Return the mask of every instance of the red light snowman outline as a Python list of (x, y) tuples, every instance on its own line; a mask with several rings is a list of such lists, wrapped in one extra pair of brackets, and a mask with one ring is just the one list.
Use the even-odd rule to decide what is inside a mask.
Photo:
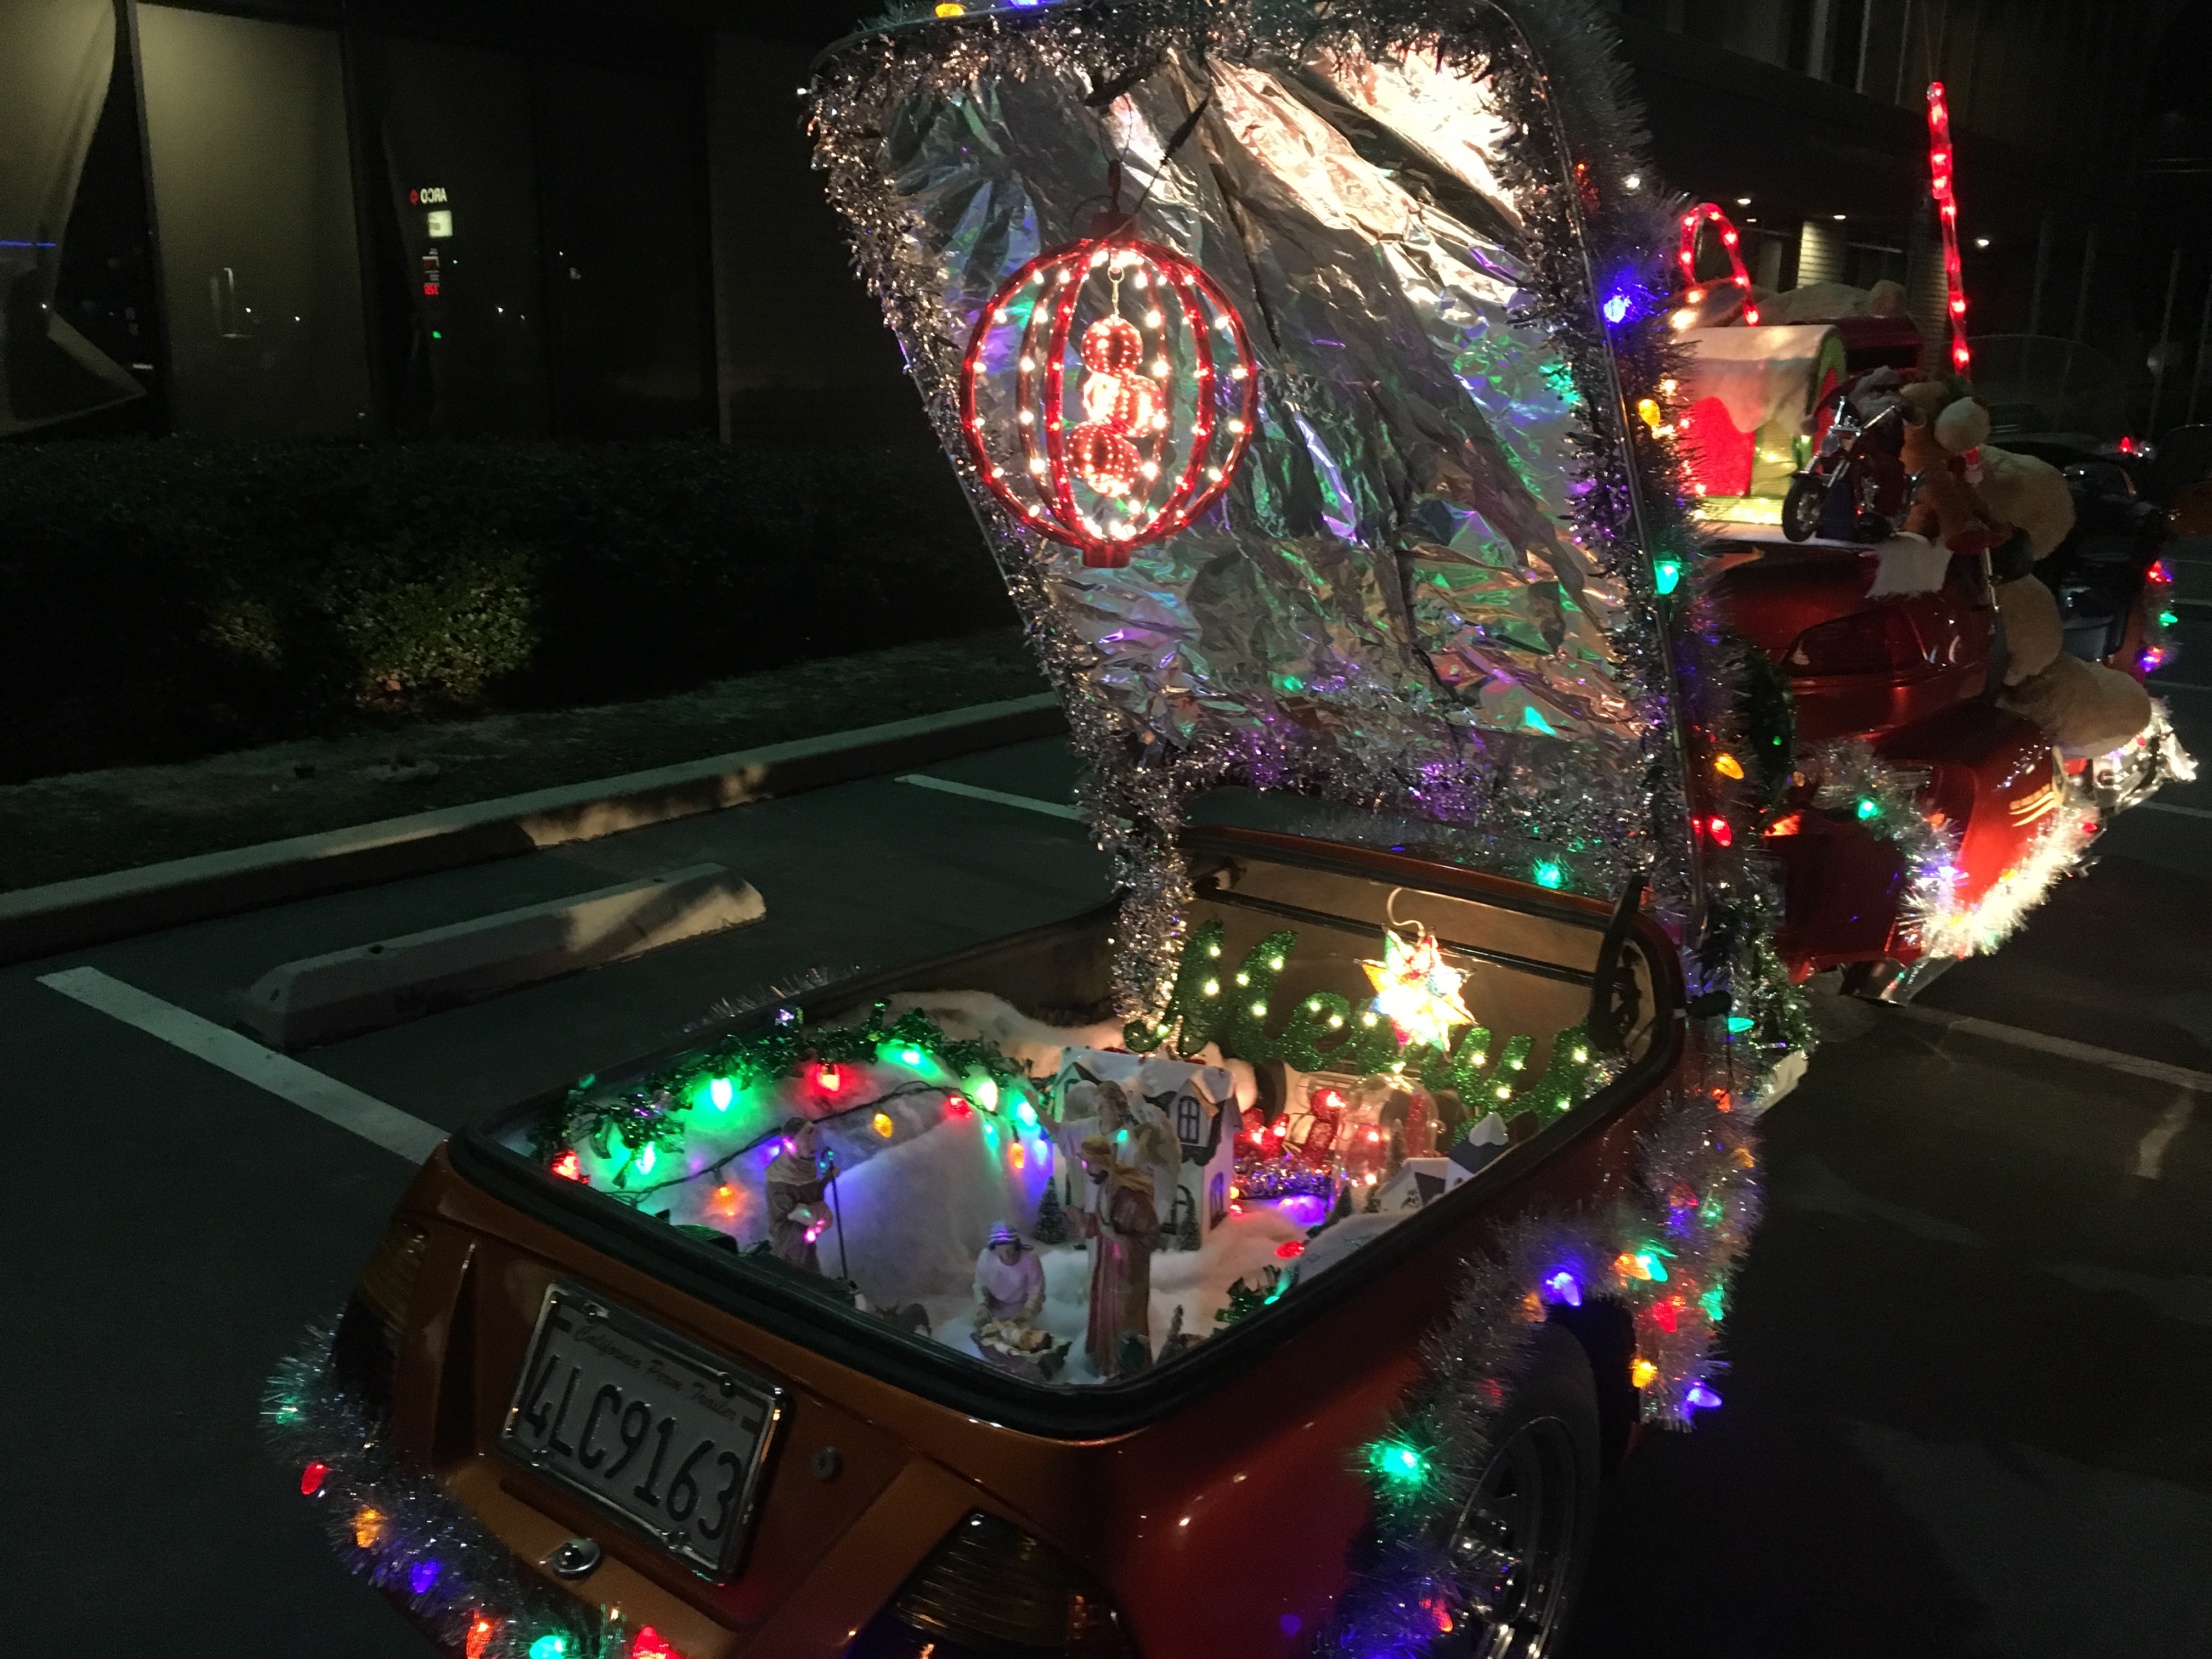
[[(961, 368), (961, 418), (972, 459), (991, 491), (1023, 524), (1082, 551), (1086, 567), (1124, 568), (1133, 550), (1187, 527), (1225, 491), (1249, 446), (1256, 418), (1257, 376), (1243, 322), (1218, 286), (1191, 261), (1158, 245), (1121, 234), (1088, 238), (1042, 252), (1018, 270), (986, 302), (971, 333)], [(978, 408), (978, 390), (1012, 368), (1013, 443)], [(1121, 313), (1125, 285), (1144, 307), (1135, 320)], [(1068, 407), (1070, 368), (1077, 371), (1074, 420)], [(1086, 293), (1093, 294), (1091, 317), (1077, 331)], [(1012, 331), (1018, 337), (1000, 354), (989, 348)], [(1101, 522), (1102, 509), (1122, 511), (1120, 522)]]

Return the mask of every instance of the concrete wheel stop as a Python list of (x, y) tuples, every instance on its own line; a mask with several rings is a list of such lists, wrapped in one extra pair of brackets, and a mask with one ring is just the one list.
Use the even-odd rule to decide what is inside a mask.
[(685, 939), (757, 921), (765, 915), (765, 904), (755, 888), (717, 863), (701, 863), (647, 878), (287, 963), (271, 969), (241, 995), (241, 1025), (274, 1048), (295, 1049), (374, 1030), (576, 971), (623, 960)]

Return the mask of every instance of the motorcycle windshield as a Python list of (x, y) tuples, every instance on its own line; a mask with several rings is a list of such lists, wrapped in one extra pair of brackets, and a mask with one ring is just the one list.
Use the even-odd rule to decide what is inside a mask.
[[(1093, 766), (1092, 809), (1105, 836), (1162, 851), (1192, 796), (1224, 782), (1282, 794), (1272, 826), (1408, 846), (1528, 878), (1607, 893), (1635, 868), (1680, 877), (1687, 866), (1660, 599), (1681, 568), (1635, 532), (1636, 505), (1605, 329), (1630, 302), (1590, 276), (1573, 173), (1547, 114), (1540, 65), (1504, 12), (1451, 13), (1460, 49), (1397, 52), (1310, 19), (1284, 44), (1235, 4), (1210, 9), (1205, 42), (1154, 29), (1127, 59), (1113, 51), (1111, 17), (1044, 7), (912, 24), (832, 48), (814, 84), (818, 157), (917, 380)], [(1592, 530), (1608, 511), (1632, 527), (1608, 536)]]

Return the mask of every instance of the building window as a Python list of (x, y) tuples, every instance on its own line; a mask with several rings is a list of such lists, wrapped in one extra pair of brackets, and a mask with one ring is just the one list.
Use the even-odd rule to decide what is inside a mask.
[(1203, 1133), (1203, 1120), (1200, 1106), (1195, 1098), (1187, 1094), (1180, 1097), (1176, 1109), (1176, 1132), (1179, 1140), (1188, 1147), (1200, 1145)]

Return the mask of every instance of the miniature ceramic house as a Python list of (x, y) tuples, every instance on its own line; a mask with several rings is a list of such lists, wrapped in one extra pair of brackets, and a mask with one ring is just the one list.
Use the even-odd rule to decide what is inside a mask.
[(1195, 1215), (1197, 1237), (1202, 1241), (1226, 1217), (1233, 1181), (1237, 1125), (1234, 1079), (1224, 1067), (1159, 1057), (1144, 1057), (1120, 1051), (1070, 1048), (1051, 1086), (1061, 1114), (1060, 1133), (1067, 1152), (1063, 1167), (1079, 1170), (1081, 1141), (1097, 1130), (1096, 1085), (1119, 1084), (1133, 1107), (1165, 1125), (1181, 1152), (1178, 1165), (1155, 1172), (1155, 1200), (1164, 1227), (1183, 1234), (1185, 1216)]

